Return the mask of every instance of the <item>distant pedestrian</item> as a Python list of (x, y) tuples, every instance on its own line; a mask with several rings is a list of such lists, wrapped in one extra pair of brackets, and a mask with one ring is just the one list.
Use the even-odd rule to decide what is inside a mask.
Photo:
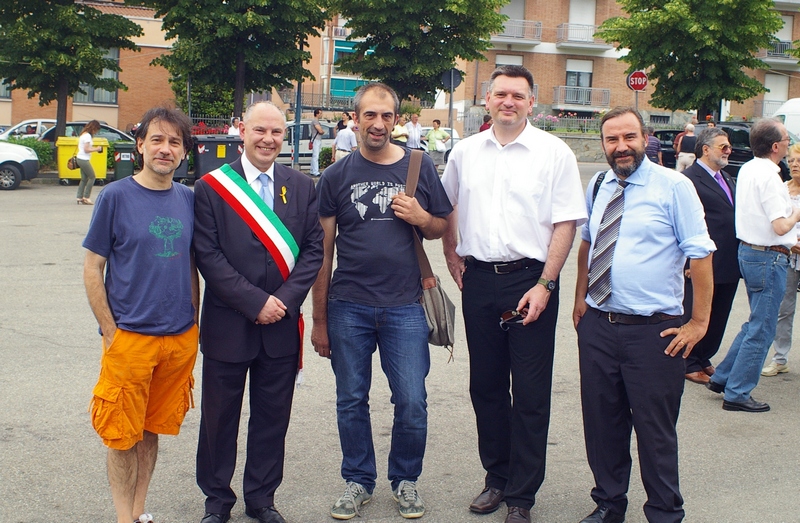
[(409, 132), (407, 144), (409, 149), (416, 149), (425, 150), (422, 146), (421, 142), (422, 136), (422, 127), (418, 120), (419, 120), (419, 114), (413, 113), (410, 117), (410, 121), (405, 124)]
[[(791, 253), (789, 257), (789, 267), (787, 271), (786, 289), (779, 310), (775, 338), (773, 342), (775, 353), (770, 363), (762, 369), (761, 376), (770, 377), (789, 372), (788, 361), (788, 354), (791, 348), (792, 341), (793, 323), (796, 307), (798, 288), (800, 281), (800, 243), (791, 248)], [(793, 144), (789, 150), (789, 155), (787, 161), (790, 169), (791, 179), (785, 183), (794, 207), (800, 207), (800, 144)], [(800, 240), (800, 222), (796, 231)]]
[(320, 174), (319, 167), (319, 159), (324, 131), (320, 123), (319, 118), (322, 113), (321, 109), (315, 109), (310, 131), (311, 135), (311, 139), (312, 153), (310, 169), (310, 175), (317, 178)]
[(77, 204), (94, 205), (90, 199), (92, 188), (96, 178), (94, 169), (91, 163), (91, 152), (102, 153), (104, 148), (101, 146), (93, 147), (93, 136), (100, 130), (100, 123), (96, 120), (92, 120), (84, 126), (79, 137), (77, 151), (77, 162), (80, 168), (81, 180), (78, 187), (77, 198)]
[(427, 148), (428, 152), (436, 167), (444, 164), (445, 152), (447, 149), (447, 143), (450, 139), (450, 135), (442, 129), (440, 127), (441, 121), (437, 119), (433, 119), (432, 129), (426, 134)]
[(694, 133), (694, 125), (690, 123), (685, 125), (684, 134), (679, 138), (681, 139), (676, 138), (675, 152), (677, 161), (676, 164), (676, 170), (681, 173), (695, 161), (695, 153), (696, 137)]
[(227, 134), (230, 136), (238, 136), (240, 135), (240, 131), (239, 126), (240, 120), (238, 117), (234, 117), (228, 130)]
[(391, 134), (392, 141), (401, 146), (406, 147), (409, 133), (407, 128), (404, 126), (407, 122), (404, 115), (400, 115), (397, 123), (394, 127)]
[(647, 139), (646, 154), (650, 160), (650, 161), (659, 165), (663, 165), (662, 157), (662, 153), (660, 141), (657, 137), (654, 136), (655, 130), (651, 125), (646, 128), (647, 134)]
[(346, 128), (339, 132), (334, 140), (333, 148), (335, 149), (333, 160), (333, 162), (339, 161), (359, 148), (355, 133), (353, 132), (354, 124), (353, 120), (348, 120)]
[(483, 116), (483, 122), (479, 129), (479, 133), (487, 130), (491, 128), (493, 122), (492, 120), (492, 116), (489, 114)]

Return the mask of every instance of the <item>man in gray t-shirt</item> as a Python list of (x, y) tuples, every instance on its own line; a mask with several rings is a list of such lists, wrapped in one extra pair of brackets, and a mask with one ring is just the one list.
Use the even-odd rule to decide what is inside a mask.
[[(343, 459), (341, 473), (346, 485), (344, 493), (330, 510), (335, 519), (350, 519), (358, 513), (359, 507), (370, 500), (377, 478), (369, 410), (369, 395), (373, 354), (378, 347), (382, 365), (393, 393), (394, 417), (388, 475), (400, 515), (407, 518), (419, 518), (426, 511), (415, 484), (421, 472), (427, 433), (427, 410), (425, 380), (430, 366), (427, 323), (421, 303), (420, 271), (415, 252), (413, 233), (428, 239), (440, 238), (446, 227), (445, 217), (453, 211), (430, 159), (423, 156), (418, 189), (412, 198), (404, 193), (411, 151), (390, 142), (390, 134), (398, 119), (399, 101), (396, 94), (385, 84), (373, 83), (360, 88), (355, 98), (355, 118), (361, 138), (361, 148), (328, 168), (318, 184), (320, 222), (325, 233), (323, 266), (312, 289), (313, 301), (312, 345), (321, 356), (330, 358), (336, 379), (337, 415)], [(337, 251), (337, 269), (332, 278), (334, 243)]]

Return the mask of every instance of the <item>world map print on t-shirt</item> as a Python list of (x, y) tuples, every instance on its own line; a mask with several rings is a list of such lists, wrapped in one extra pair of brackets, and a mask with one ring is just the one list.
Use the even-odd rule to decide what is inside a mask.
[[(390, 209), (392, 197), (405, 191), (405, 185), (393, 182), (381, 181), (372, 181), (368, 182), (360, 182), (351, 185), (351, 200), (358, 212), (362, 220), (390, 220), (394, 219), (394, 215), (385, 216)], [(367, 212), (372, 208), (374, 212)]]
[(156, 216), (149, 226), (149, 232), (157, 238), (163, 241), (164, 247), (163, 251), (156, 256), (168, 258), (180, 255), (180, 253), (174, 250), (174, 240), (181, 237), (184, 226), (180, 219), (169, 217)]

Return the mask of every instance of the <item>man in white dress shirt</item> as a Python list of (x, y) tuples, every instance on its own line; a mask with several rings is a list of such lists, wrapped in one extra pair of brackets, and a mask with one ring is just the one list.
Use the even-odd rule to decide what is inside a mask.
[(711, 391), (724, 394), (723, 409), (728, 411), (761, 412), (770, 410), (768, 403), (756, 401), (750, 394), (757, 385), (763, 365), (776, 332), (778, 312), (785, 290), (790, 249), (798, 242), (794, 226), (800, 221), (800, 208), (794, 208), (787, 190), (780, 177), (779, 161), (787, 155), (790, 139), (785, 126), (776, 119), (762, 119), (751, 128), (750, 145), (755, 157), (741, 167), (737, 180), (735, 217), (736, 233), (740, 241), (738, 255), (740, 270), (745, 281), (751, 312), (724, 359), (706, 385)]
[(419, 114), (411, 114), (411, 120), (405, 124), (408, 131), (407, 147), (410, 149), (417, 149), (424, 150), (421, 145), (422, 127), (418, 122), (419, 118)]
[(577, 163), (573, 152), (563, 141), (530, 125), (527, 120), (533, 106), (533, 76), (522, 66), (501, 66), (493, 72), (485, 104), (495, 122), (491, 130), (462, 140), (452, 150), (441, 181), (456, 211), (448, 216), (448, 230), (442, 240), (449, 270), (462, 292), (462, 304), (470, 356), (470, 393), (477, 420), (480, 459), (486, 472), (485, 488), (470, 505), (471, 512), (492, 513), (505, 498), (508, 509), (507, 523), (528, 523), (536, 494), (544, 478), (558, 300), (558, 278), (573, 242), (576, 229), (587, 217)]

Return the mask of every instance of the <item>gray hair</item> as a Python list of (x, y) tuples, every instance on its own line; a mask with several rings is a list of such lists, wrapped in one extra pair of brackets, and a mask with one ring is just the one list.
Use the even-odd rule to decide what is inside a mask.
[(707, 127), (698, 134), (696, 139), (695, 154), (697, 158), (703, 158), (703, 147), (707, 146), (711, 147), (714, 139), (719, 136), (728, 136), (726, 132), (723, 129), (715, 127)]

